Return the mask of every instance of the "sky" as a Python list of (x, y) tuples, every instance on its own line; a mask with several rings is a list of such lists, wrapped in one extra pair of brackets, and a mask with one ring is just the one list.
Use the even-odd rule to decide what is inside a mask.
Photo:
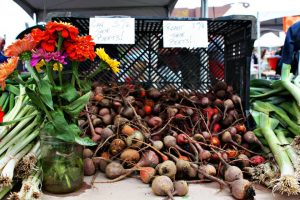
[(0, 36), (5, 37), (6, 37), (6, 45), (5, 47), (15, 40), (16, 36), (21, 32), (26, 29), (25, 23), (28, 23), (29, 27), (35, 25), (35, 24), (32, 18), (21, 8), (12, 0), (1, 0), (1, 4), (0, 21), (1, 21), (0, 26)]

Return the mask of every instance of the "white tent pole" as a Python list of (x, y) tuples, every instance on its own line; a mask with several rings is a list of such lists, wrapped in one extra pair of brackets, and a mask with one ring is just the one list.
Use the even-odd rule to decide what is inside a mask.
[(259, 41), (260, 35), (260, 21), (259, 12), (257, 12), (257, 42), (258, 46), (257, 44), (258, 61), (258, 77), (260, 80), (261, 76), (261, 52), (260, 39)]
[(208, 7), (207, 0), (201, 0), (201, 17), (204, 18), (208, 18)]

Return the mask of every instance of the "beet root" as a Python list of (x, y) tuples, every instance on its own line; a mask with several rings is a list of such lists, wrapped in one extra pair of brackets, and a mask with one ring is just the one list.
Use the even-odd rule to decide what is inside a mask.
[(160, 196), (167, 196), (173, 200), (174, 199), (172, 194), (174, 191), (174, 186), (172, 180), (167, 176), (158, 176), (156, 177), (155, 177), (152, 183), (152, 185), (151, 187), (154, 194)]
[(233, 197), (239, 200), (254, 200), (255, 192), (255, 191), (252, 186), (252, 184), (247, 180), (243, 179), (239, 179), (234, 181), (230, 183), (229, 182), (231, 192)]
[(175, 192), (174, 190), (174, 195), (180, 196), (184, 196), (188, 194), (189, 188), (187, 182), (183, 180), (178, 181), (174, 182), (174, 186)]

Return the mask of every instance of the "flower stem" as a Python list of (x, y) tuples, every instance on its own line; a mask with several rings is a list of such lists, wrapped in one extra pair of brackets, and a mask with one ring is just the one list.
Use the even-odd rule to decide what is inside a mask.
[(72, 78), (72, 82), (75, 87), (75, 84), (76, 82), (78, 86), (81, 91), (82, 86), (81, 88), (81, 84), (80, 82), (78, 73), (79, 63), (77, 61), (73, 61), (72, 66), (72, 74), (73, 74)]
[(107, 64), (104, 62), (100, 62), (98, 69), (97, 67), (96, 70), (87, 76), (87, 79), (91, 79), (92, 78), (101, 72), (102, 70), (107, 69)]
[(47, 70), (47, 74), (50, 81), (53, 85), (54, 87), (56, 85), (53, 78), (53, 67), (47, 63), (46, 66)]

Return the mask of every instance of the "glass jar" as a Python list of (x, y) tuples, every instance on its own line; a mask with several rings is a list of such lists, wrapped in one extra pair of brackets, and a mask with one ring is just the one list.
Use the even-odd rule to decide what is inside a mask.
[(69, 143), (47, 135), (47, 136), (42, 133), (41, 136), (41, 159), (43, 174), (43, 181), (42, 185), (44, 190), (51, 193), (60, 194), (73, 192), (79, 190), (83, 182), (84, 175), (83, 166), (83, 148), (81, 145), (74, 143)]

